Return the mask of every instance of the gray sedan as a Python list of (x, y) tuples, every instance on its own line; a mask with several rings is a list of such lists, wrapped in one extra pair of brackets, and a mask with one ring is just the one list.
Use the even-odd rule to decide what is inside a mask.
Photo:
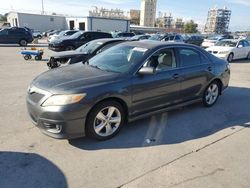
[(213, 106), (229, 83), (230, 73), (230, 69), (228, 63), (210, 54), (197, 46), (179, 43), (164, 43), (155, 41), (141, 41), (137, 42), (127, 42), (114, 46), (92, 58), (84, 64), (80, 63), (58, 69), (51, 70), (42, 74), (33, 80), (28, 90), (27, 99), (27, 104), (29, 115), (36, 126), (46, 134), (55, 138), (73, 138), (87, 136), (100, 140), (109, 139), (118, 133), (126, 122), (132, 121), (181, 106), (187, 105), (201, 101), (207, 107)]

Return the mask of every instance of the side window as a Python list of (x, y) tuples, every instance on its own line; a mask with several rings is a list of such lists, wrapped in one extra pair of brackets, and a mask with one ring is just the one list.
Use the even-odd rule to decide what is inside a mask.
[(160, 71), (169, 70), (177, 67), (176, 60), (175, 56), (174, 51), (173, 49), (165, 49), (158, 52), (152, 56), (151, 57), (148, 61), (147, 60), (146, 66), (149, 66), (154, 68), (158, 71)]
[(244, 46), (247, 47), (249, 46), (249, 42), (245, 41), (244, 42)]
[(179, 54), (180, 62), (182, 67), (187, 67), (191, 66), (200, 65), (201, 63), (201, 58), (199, 53), (194, 50), (186, 48), (180, 48), (179, 50)]
[(8, 35), (8, 30), (5, 29), (5, 30), (0, 31), (0, 35)]
[(244, 45), (243, 41), (240, 41), (238, 45), (239, 47), (240, 45), (244, 47)]

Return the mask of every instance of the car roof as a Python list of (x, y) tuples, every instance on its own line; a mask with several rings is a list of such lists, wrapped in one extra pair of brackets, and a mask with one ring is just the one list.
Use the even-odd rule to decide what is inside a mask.
[(131, 41), (123, 43), (123, 44), (127, 44), (138, 47), (150, 49), (165, 47), (170, 46), (180, 46), (193, 47), (197, 49), (198, 47), (194, 45), (190, 44), (175, 42), (168, 42), (156, 41), (146, 40), (142, 40), (140, 41)]

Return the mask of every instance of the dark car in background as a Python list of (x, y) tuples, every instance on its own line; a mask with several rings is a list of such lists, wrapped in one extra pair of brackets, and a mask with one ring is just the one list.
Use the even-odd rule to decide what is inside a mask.
[(202, 43), (204, 39), (202, 36), (194, 35), (190, 36), (189, 35), (186, 39), (185, 37), (185, 41), (184, 39), (185, 43), (192, 44), (199, 46), (201, 46)]
[(131, 32), (122, 32), (114, 34), (114, 38), (130, 38), (135, 36), (135, 33)]
[(166, 36), (162, 37), (161, 41), (172, 42), (184, 42), (184, 38), (179, 34), (167, 34)]
[(78, 32), (74, 34), (67, 38), (63, 38), (55, 40), (50, 43), (49, 44), (49, 49), (56, 51), (67, 51), (76, 49), (81, 46), (85, 44), (90, 41), (97, 39), (106, 38), (112, 38), (112, 35), (108, 33), (102, 32), (86, 31), (88, 32), (82, 31), (78, 31)]
[(86, 62), (87, 60), (111, 47), (121, 43), (124, 42), (125, 42), (125, 40), (119, 39), (113, 39), (107, 38), (109, 39), (97, 39), (89, 42), (73, 51), (58, 52), (51, 56), (49, 61), (47, 64), (50, 70), (51, 69), (56, 68), (60, 66), (61, 66), (61, 64), (65, 65), (72, 64), (80, 62)]
[(21, 46), (27, 46), (27, 44), (32, 42), (33, 40), (33, 38), (32, 33), (24, 28), (12, 27), (14, 28), (7, 28), (0, 30), (0, 44), (19, 44)]
[(87, 136), (100, 140), (106, 140), (116, 135), (127, 121), (132, 121), (175, 108), (202, 101), (205, 106), (210, 107), (214, 105), (219, 97), (228, 86), (230, 75), (230, 70), (227, 62), (212, 55), (199, 47), (182, 43), (170, 43), (147, 41), (127, 42), (114, 46), (95, 56), (86, 63), (77, 63), (72, 65), (50, 70), (35, 78), (28, 89), (27, 98), (27, 106), (29, 115), (33, 122), (41, 131), (50, 136), (56, 138), (73, 138)]

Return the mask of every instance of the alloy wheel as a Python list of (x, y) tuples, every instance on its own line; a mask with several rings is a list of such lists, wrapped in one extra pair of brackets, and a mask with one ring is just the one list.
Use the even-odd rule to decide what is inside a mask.
[(214, 83), (210, 85), (207, 90), (206, 93), (205, 99), (207, 104), (209, 105), (213, 105), (216, 101), (219, 95), (219, 89), (217, 84), (215, 83)]
[(98, 112), (95, 118), (94, 123), (94, 129), (96, 134), (103, 137), (107, 137), (111, 135), (118, 129), (121, 124), (122, 119), (121, 117), (121, 113), (118, 108), (117, 108), (113, 106), (108, 106), (110, 107), (107, 107)]

